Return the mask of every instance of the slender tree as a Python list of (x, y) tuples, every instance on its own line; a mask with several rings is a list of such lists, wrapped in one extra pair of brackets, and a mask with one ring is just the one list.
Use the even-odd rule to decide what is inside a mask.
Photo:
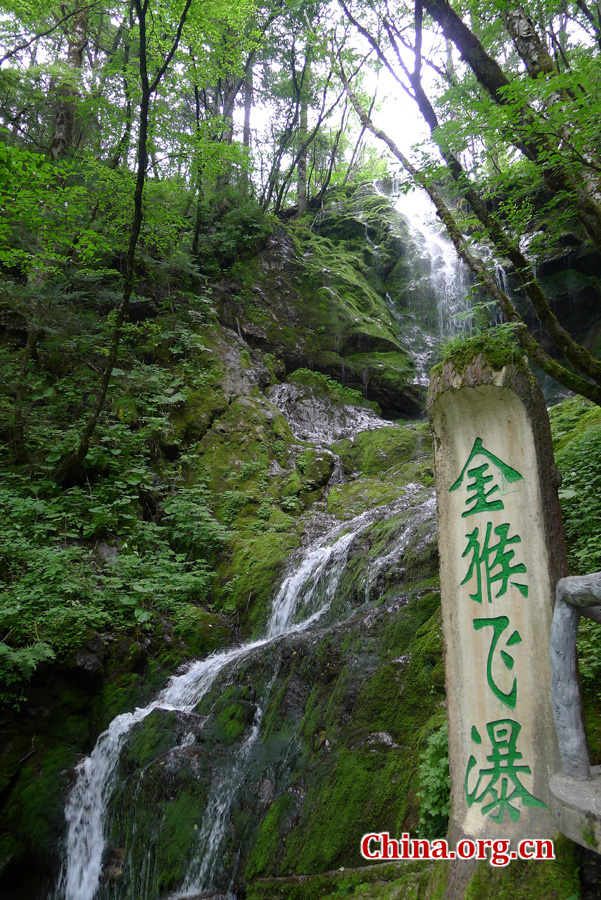
[(76, 477), (88, 453), (92, 437), (96, 429), (100, 415), (104, 407), (110, 381), (117, 358), (124, 323), (134, 287), (136, 252), (142, 226), (144, 190), (147, 178), (149, 117), (151, 100), (165, 75), (179, 45), (192, 0), (187, 0), (179, 17), (171, 46), (154, 74), (149, 73), (149, 43), (147, 27), (149, 14), (149, 0), (134, 0), (139, 30), (139, 72), (141, 95), (138, 119), (137, 165), (134, 198), (134, 208), (125, 263), (125, 271), (122, 298), (116, 317), (107, 361), (103, 372), (97, 397), (76, 450), (66, 456), (57, 468), (56, 479), (63, 483), (68, 483)]

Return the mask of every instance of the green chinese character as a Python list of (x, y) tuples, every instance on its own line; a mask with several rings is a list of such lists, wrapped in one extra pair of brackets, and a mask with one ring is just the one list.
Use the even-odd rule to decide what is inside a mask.
[[(462, 513), (462, 518), (477, 513), (504, 509), (504, 503), (499, 499), (488, 499), (494, 494), (500, 490), (498, 485), (494, 485), (487, 490), (488, 486), (493, 480), (493, 475), (487, 473), (491, 463), (496, 466), (505, 480), (511, 483), (524, 478), (521, 474), (484, 448), (482, 441), (478, 436), (475, 441), (466, 463), (459, 477), (450, 488), (451, 492), (460, 488), (466, 473), (471, 479), (467, 485), (468, 493), (473, 494), (466, 500), (466, 505), (472, 503), (471, 507)], [(471, 461), (478, 456), (484, 457), (488, 462), (469, 468)]]
[[(513, 822), (518, 821), (522, 810), (516, 805), (520, 800), (523, 806), (543, 808), (547, 808), (545, 803), (533, 796), (523, 785), (520, 780), (521, 775), (532, 775), (530, 766), (516, 764), (522, 759), (522, 754), (517, 751), (517, 742), (522, 726), (512, 719), (503, 719), (488, 723), (486, 727), (493, 751), (486, 758), (492, 767), (480, 769), (474, 789), (470, 791), (469, 786), (470, 774), (477, 764), (475, 757), (471, 755), (467, 767), (464, 786), (468, 808), (477, 803), (482, 804), (481, 815), (488, 815), (494, 822), (501, 823), (506, 810)], [(472, 727), (472, 738), (473, 742), (481, 745), (482, 739), (476, 728)]]
[[(479, 541), (480, 530), (476, 528), (469, 534), (465, 535), (468, 543), (462, 557), (466, 557), (472, 552), (472, 559), (467, 573), (460, 585), (463, 585), (470, 581), (475, 573), (476, 577), (476, 592), (469, 595), (475, 602), (482, 603), (484, 589), (489, 603), (493, 600), (492, 592), (493, 586), (500, 583), (495, 598), (505, 595), (510, 579), (517, 574), (526, 573), (527, 569), (523, 563), (511, 564), (515, 556), (515, 551), (506, 547), (522, 542), (519, 536), (508, 537), (509, 524), (503, 524), (496, 527), (493, 532), (498, 538), (497, 542), (491, 545), (492, 522), (486, 525), (486, 533), (482, 546)], [(524, 597), (528, 597), (528, 585), (511, 580), (511, 584), (517, 588)]]
[[(494, 618), (482, 618), (473, 620), (473, 626), (476, 631), (486, 627), (493, 627), (493, 633), (487, 661), (487, 681), (494, 695), (503, 703), (511, 709), (515, 708), (517, 696), (517, 680), (514, 678), (512, 687), (509, 692), (505, 692), (496, 684), (492, 672), (494, 654), (503, 631), (509, 626), (509, 619), (505, 615)], [(503, 649), (500, 653), (502, 661), (507, 669), (512, 670), (514, 665), (514, 658)], [(522, 639), (518, 631), (514, 630), (507, 640), (506, 645), (508, 647), (521, 643)]]

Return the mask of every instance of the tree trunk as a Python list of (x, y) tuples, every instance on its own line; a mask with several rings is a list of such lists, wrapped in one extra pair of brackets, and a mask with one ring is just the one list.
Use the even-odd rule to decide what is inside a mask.
[(552, 74), (557, 74), (557, 69), (543, 42), (536, 31), (533, 20), (529, 17), (520, 5), (506, 7), (504, 17), (507, 29), (521, 58), (525, 65), (530, 76), (535, 77), (541, 73)]
[(301, 97), (300, 110), (300, 125), (298, 135), (298, 139), (300, 151), (297, 166), (297, 195), (298, 215), (301, 216), (307, 212), (307, 149), (306, 142), (307, 138), (308, 116), (307, 101)]
[[(575, 179), (561, 162), (557, 163), (557, 148), (546, 135), (541, 134), (533, 111), (525, 106), (520, 113), (520, 119), (513, 125), (508, 139), (537, 165), (544, 182), (553, 195), (569, 194), (577, 216), (594, 245), (601, 251), (601, 207), (587, 185), (582, 186), (582, 180)], [(445, 0), (423, 0), (423, 7), (441, 27), (445, 36), (453, 42), (481, 84), (488, 92), (496, 104), (503, 106), (513, 102), (505, 89), (511, 85), (498, 63), (488, 54), (481, 43)]]
[(85, 7), (76, 11), (72, 19), (67, 52), (67, 62), (70, 71), (64, 75), (57, 89), (57, 105), (54, 132), (50, 151), (53, 161), (63, 157), (69, 150), (73, 143), (79, 76), (83, 60), (83, 54), (87, 41), (87, 33), (89, 9)]
[(139, 23), (140, 39), (140, 57), (139, 66), (141, 87), (136, 180), (134, 195), (134, 211), (128, 246), (122, 298), (115, 321), (107, 362), (102, 376), (98, 395), (76, 450), (66, 456), (58, 466), (55, 477), (60, 484), (67, 485), (77, 480), (105, 403), (109, 385), (117, 358), (123, 326), (133, 291), (135, 275), (135, 256), (143, 220), (143, 197), (147, 174), (148, 160), (148, 136), (150, 101), (166, 71), (176, 51), (192, 0), (186, 0), (170, 50), (151, 83), (148, 72), (146, 18), (149, 0), (134, 0)]
[[(253, 98), (253, 75), (252, 58), (250, 58), (247, 68), (244, 83), (244, 113), (243, 136), (243, 145), (248, 152), (248, 162), (250, 166), (251, 133), (251, 117)], [(249, 194), (250, 184), (249, 171), (245, 167), (242, 172), (242, 187), (245, 194)]]

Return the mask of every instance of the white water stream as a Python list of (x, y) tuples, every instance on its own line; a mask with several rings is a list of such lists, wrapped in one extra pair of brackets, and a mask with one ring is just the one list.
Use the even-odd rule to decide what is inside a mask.
[[(119, 757), (130, 731), (156, 709), (191, 712), (210, 689), (221, 672), (269, 643), (309, 628), (327, 611), (335, 595), (353, 541), (379, 515), (376, 511), (363, 514), (328, 531), (302, 558), (300, 562), (284, 580), (273, 602), (265, 637), (213, 655), (192, 665), (185, 673), (172, 678), (164, 690), (146, 707), (116, 717), (98, 740), (92, 754), (77, 766), (77, 779), (68, 799), (66, 810), (68, 829), (65, 854), (65, 864), (56, 896), (62, 900), (93, 900), (101, 882), (105, 844), (104, 827), (110, 799), (116, 784)], [(199, 852), (190, 869), (180, 896), (192, 896), (210, 885), (219, 849), (234, 801), (241, 768), (259, 734), (262, 712), (260, 704), (251, 730), (230, 766), (230, 776), (215, 785), (209, 798), (202, 829), (199, 835)], [(393, 503), (388, 514), (398, 507)]]
[(436, 216), (435, 209), (427, 194), (423, 190), (414, 189), (410, 193), (400, 196), (395, 204), (396, 209), (405, 217), (421, 251), (421, 255), (425, 259), (426, 271), (421, 277), (429, 286), (438, 312), (438, 330), (441, 338), (447, 338), (471, 329), (471, 310), (470, 291), (472, 280), (469, 268), (458, 257), (454, 246), (447, 236), (442, 225)]

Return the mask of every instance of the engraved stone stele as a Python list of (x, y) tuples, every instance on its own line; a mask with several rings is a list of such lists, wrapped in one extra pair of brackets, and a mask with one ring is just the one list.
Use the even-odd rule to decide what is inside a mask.
[(552, 838), (556, 832), (549, 811), (549, 780), (561, 767), (552, 711), (549, 642), (555, 584), (567, 569), (548, 416), (542, 393), (526, 364), (518, 360), (496, 371), (480, 355), (459, 374), (449, 361), (431, 380), (427, 409), (434, 438), (447, 699), (451, 785), (450, 838)]

